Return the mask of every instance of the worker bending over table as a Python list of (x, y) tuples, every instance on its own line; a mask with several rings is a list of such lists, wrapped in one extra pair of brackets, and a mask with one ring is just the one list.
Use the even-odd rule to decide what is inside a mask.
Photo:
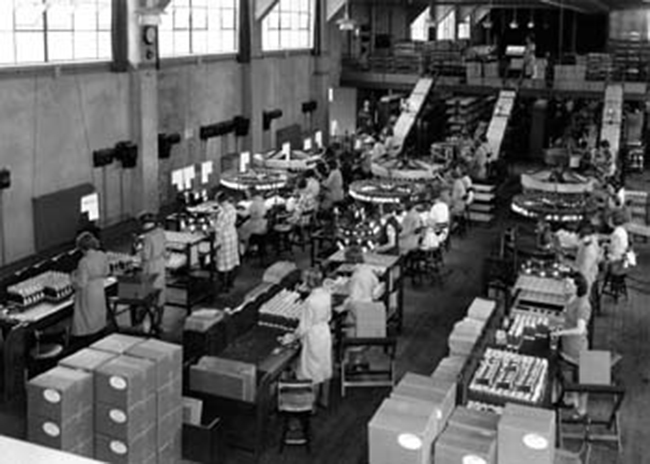
[(102, 337), (105, 331), (107, 319), (107, 314), (105, 290), (105, 280), (109, 274), (109, 264), (105, 253), (99, 250), (99, 241), (89, 232), (84, 232), (76, 239), (76, 245), (83, 255), (76, 269), (71, 275), (71, 280), (75, 289), (74, 302), (74, 309), (71, 329), (72, 345), (76, 347), (82, 347), (90, 344)]
[(285, 343), (290, 343), (297, 339), (301, 341), (301, 350), (296, 372), (298, 380), (311, 380), (317, 389), (316, 400), (322, 407), (327, 407), (329, 403), (329, 382), (333, 374), (332, 351), (332, 338), (329, 324), (332, 316), (332, 304), (330, 292), (321, 286), (322, 277), (311, 284), (315, 286), (306, 300), (299, 324), (295, 332), (288, 334), (285, 338)]

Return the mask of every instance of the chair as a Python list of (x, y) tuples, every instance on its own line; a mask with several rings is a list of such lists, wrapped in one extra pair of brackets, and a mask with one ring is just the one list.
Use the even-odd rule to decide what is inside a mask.
[(273, 227), (273, 231), (275, 236), (275, 240), (276, 256), (280, 256), (281, 253), (286, 252), (291, 253), (291, 236), (294, 230), (294, 225), (284, 222), (282, 222), (277, 224)]
[(256, 248), (256, 252), (254, 252), (259, 258), (260, 262), (260, 266), (264, 267), (267, 254), (268, 234), (264, 233), (265, 234), (251, 234), (249, 241), (250, 248)]
[[(622, 447), (619, 411), (625, 396), (625, 389), (611, 380), (611, 368), (617, 361), (612, 362), (607, 366), (593, 364), (594, 359), (599, 360), (598, 352), (584, 352), (595, 354), (591, 356), (581, 355), (581, 366), (576, 366), (565, 362), (564, 367), (570, 368), (575, 377), (577, 367), (581, 370), (577, 381), (567, 382), (560, 375), (560, 393), (557, 408), (558, 425), (557, 429), (559, 446), (564, 447), (564, 439), (581, 441), (583, 445), (590, 445), (597, 442), (615, 443), (617, 451), (621, 453)], [(563, 405), (565, 397), (568, 393), (583, 395), (588, 395), (586, 415), (581, 417), (573, 417), (567, 414), (567, 408)], [(599, 359), (606, 359), (610, 356), (606, 356)]]
[(69, 343), (69, 330), (67, 327), (61, 331), (56, 331), (58, 332), (34, 330), (35, 346), (29, 352), (30, 358), (29, 369), (30, 375), (35, 375), (48, 369), (54, 366), (59, 357), (63, 354), (65, 348)]
[[(281, 436), (280, 451), (283, 451), (285, 445), (305, 445), (309, 453), (311, 450), (311, 417), (314, 411), (315, 397), (315, 387), (311, 381), (295, 380), (290, 381), (284, 380), (278, 383), (277, 390), (278, 413), (283, 419)], [(292, 419), (297, 421), (301, 428), (293, 434), (290, 428)]]
[(423, 277), (427, 277), (432, 281), (436, 281), (442, 285), (442, 269), (444, 265), (444, 261), (442, 247), (438, 247), (433, 249), (423, 250), (415, 250), (411, 252), (407, 262), (408, 272), (411, 276), (413, 284), (417, 280), (421, 285)]
[[(355, 388), (393, 387), (395, 383), (395, 360), (397, 345), (397, 339), (393, 336), (383, 338), (343, 338), (340, 343), (340, 363), (341, 385), (341, 396), (345, 396), (346, 389)], [(368, 369), (356, 370), (350, 359), (349, 352), (360, 348), (379, 348), (373, 353), (365, 353), (368, 361)], [(374, 356), (377, 353), (379, 357)]]
[(620, 297), (624, 295), (626, 300), (628, 299), (627, 284), (626, 285), (627, 272), (625, 269), (615, 270), (611, 267), (607, 271), (604, 280), (601, 295), (608, 295), (613, 297), (615, 304), (617, 304)]

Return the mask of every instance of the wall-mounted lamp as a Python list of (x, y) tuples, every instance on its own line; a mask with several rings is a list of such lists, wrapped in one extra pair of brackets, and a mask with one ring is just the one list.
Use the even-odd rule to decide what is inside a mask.
[(275, 119), (281, 118), (283, 114), (282, 110), (278, 109), (273, 110), (265, 111), (263, 113), (263, 130), (265, 131), (270, 130), (271, 124), (271, 122)]
[(212, 138), (221, 136), (226, 135), (235, 130), (235, 125), (233, 120), (231, 120), (200, 127), (200, 140), (206, 140)]
[(313, 100), (302, 103), (302, 112), (305, 113), (311, 113), (315, 111), (317, 107), (317, 101)]
[(123, 169), (130, 169), (135, 167), (137, 163), (138, 149), (137, 145), (132, 142), (128, 141), (124, 141), (116, 143), (114, 150), (114, 158), (120, 161)]
[(238, 137), (244, 137), (248, 135), (250, 128), (250, 119), (242, 116), (237, 116), (233, 119), (235, 136)]
[(166, 159), (170, 158), (173, 145), (180, 143), (181, 137), (179, 133), (174, 133), (168, 134), (162, 133), (158, 135), (158, 159)]
[(113, 148), (106, 148), (104, 149), (97, 150), (93, 152), (93, 167), (98, 168), (106, 166), (112, 164), (114, 159), (114, 155), (115, 149)]
[(11, 173), (9, 169), (7, 168), (3, 168), (1, 169), (0, 170), (0, 190), (4, 190), (9, 188), (11, 185)]

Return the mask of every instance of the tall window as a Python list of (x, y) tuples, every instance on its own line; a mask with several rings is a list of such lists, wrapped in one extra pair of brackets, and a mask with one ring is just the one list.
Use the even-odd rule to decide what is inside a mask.
[(238, 48), (238, 25), (237, 0), (173, 0), (162, 16), (159, 35), (160, 41), (159, 45), (161, 56), (166, 57), (205, 54), (236, 53)]
[(455, 40), (456, 36), (456, 13), (453, 7), (440, 23), (439, 21), (436, 32), (437, 40)]
[(431, 21), (430, 14), (430, 7), (428, 7), (411, 23), (411, 40), (416, 41), (428, 41), (429, 37), (430, 21)]
[(313, 17), (314, 9), (313, 0), (280, 0), (262, 21), (262, 49), (266, 51), (296, 49), (307, 49), (313, 47)]
[(111, 60), (111, 0), (60, 0), (47, 2), (43, 0), (0, 0), (0, 66), (86, 61)]

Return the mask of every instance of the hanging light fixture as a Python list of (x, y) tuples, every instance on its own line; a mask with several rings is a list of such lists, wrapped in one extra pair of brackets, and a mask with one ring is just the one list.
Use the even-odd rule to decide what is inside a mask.
[(528, 29), (532, 29), (535, 27), (533, 10), (532, 8), (530, 11), (530, 16), (529, 21), (527, 25)]
[(509, 25), (511, 29), (518, 29), (519, 25), (517, 21), (517, 9), (515, 6), (513, 14), (513, 19)]
[(491, 19), (492, 9), (492, 0), (490, 0), (490, 2), (488, 14), (487, 18), (483, 23), (483, 27), (488, 30), (493, 28), (493, 23)]
[(428, 8), (429, 12), (428, 16), (426, 17), (425, 24), (427, 28), (436, 28), (437, 24), (435, 16), (435, 4), (432, 0), (429, 4)]
[(337, 23), (339, 30), (344, 31), (355, 31), (357, 27), (356, 21), (351, 18), (349, 12), (349, 0), (347, 0), (345, 6), (344, 14), (343, 18), (339, 19)]

